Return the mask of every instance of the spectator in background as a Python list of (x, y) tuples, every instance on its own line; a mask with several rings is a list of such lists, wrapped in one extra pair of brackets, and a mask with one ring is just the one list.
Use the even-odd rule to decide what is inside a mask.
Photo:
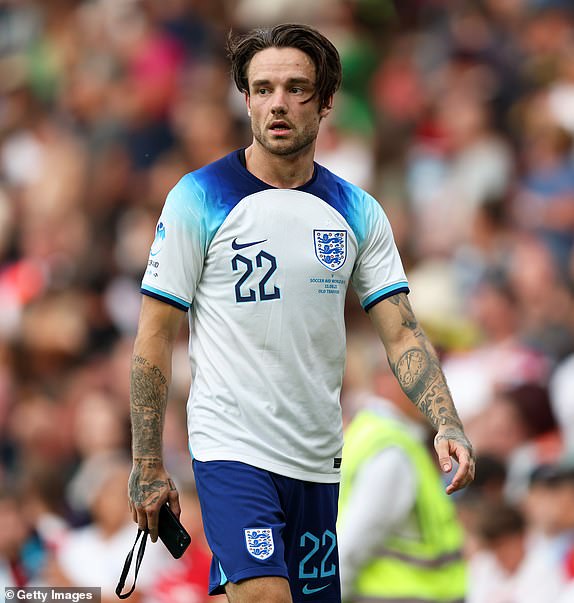
[(556, 602), (567, 603), (574, 601), (574, 464), (571, 454), (567, 454), (557, 462), (541, 465), (532, 472), (530, 488), (522, 503), (531, 531), (535, 535), (534, 546), (550, 560), (554, 572), (559, 571), (566, 584)]
[[(363, 391), (362, 405), (346, 429), (338, 524), (342, 595), (344, 601), (420, 599), (432, 603), (463, 601), (467, 589), (465, 567), (462, 556), (463, 538), (461, 525), (457, 522), (454, 504), (445, 494), (443, 481), (425, 442), (428, 432), (423, 416), (410, 402), (393, 378), (389, 368), (378, 364), (371, 375), (375, 396)], [(361, 355), (365, 352), (355, 348), (356, 342), (350, 347), (351, 353)]]
[[(574, 350), (574, 342), (572, 337), (574, 322), (574, 307), (572, 295), (551, 253), (541, 240), (527, 234), (517, 236), (513, 246), (508, 255), (508, 279), (518, 307), (517, 314), (520, 318), (519, 336), (525, 346), (548, 358), (550, 368)], [(540, 283), (546, 283), (545, 292), (540, 288)], [(546, 382), (549, 377), (548, 373), (540, 382)]]
[(111, 396), (93, 390), (86, 392), (76, 405), (74, 415), (73, 430), (75, 447), (79, 457), (78, 465), (70, 478), (67, 491), (69, 504), (73, 510), (81, 516), (89, 511), (89, 504), (93, 498), (91, 491), (94, 472), (98, 473), (102, 465), (108, 462), (114, 462), (117, 457), (128, 450), (127, 440), (129, 432), (125, 415), (122, 414), (117, 402)]
[(565, 572), (570, 573), (569, 578), (572, 578), (571, 571), (572, 552), (574, 551), (574, 463), (571, 456), (566, 456), (557, 462), (542, 464), (532, 472), (529, 491), (523, 502), (524, 510), (532, 530), (538, 537), (538, 547), (546, 550), (554, 565)]
[(518, 501), (524, 496), (531, 471), (540, 464), (556, 461), (561, 454), (562, 444), (551, 405), (547, 388), (533, 383), (528, 383), (520, 385), (502, 388), (494, 394), (493, 398), (471, 425), (476, 444), (478, 453), (495, 456), (506, 465), (505, 495), (511, 500)]
[(29, 389), (20, 388), (20, 397), (17, 402), (12, 408), (8, 420), (8, 436), (13, 448), (10, 469), (15, 472), (16, 476), (34, 468), (46, 465), (58, 466), (64, 474), (69, 468), (72, 462), (73, 439), (70, 431), (65, 407), (58, 403), (58, 398), (40, 388), (33, 387)]
[(35, 467), (28, 467), (22, 476), (20, 485), (21, 497), (20, 509), (26, 521), (36, 533), (46, 552), (53, 552), (62, 544), (67, 535), (70, 526), (67, 520), (68, 512), (65, 495), (65, 487), (67, 476), (58, 468), (48, 463), (43, 463)]
[(31, 526), (21, 508), (22, 498), (4, 483), (0, 495), (0, 514), (2, 521), (0, 532), (0, 585), (22, 587), (28, 586), (41, 585), (41, 575), (46, 558), (46, 547), (39, 535)]
[(475, 553), (470, 562), (470, 585), (467, 603), (505, 603), (509, 601), (528, 603), (555, 602), (564, 587), (564, 578), (561, 570), (549, 555), (528, 541), (527, 521), (518, 509), (500, 502), (496, 503), (484, 503), (479, 509), (476, 527), (477, 536), (482, 548), (479, 552)]
[(436, 106), (433, 127), (439, 132), (434, 140), (421, 138), (420, 143), (411, 154), (408, 174), (412, 198), (417, 207), (415, 212), (417, 241), (422, 256), (429, 253), (435, 256), (450, 256), (455, 246), (467, 239), (478, 208), (490, 199), (503, 196), (508, 188), (512, 171), (512, 157), (506, 143), (492, 128), (488, 106), (474, 89), (474, 94), (455, 89), (462, 84), (456, 81), (458, 74), (453, 73), (447, 87), (447, 94)]
[(504, 493), (507, 475), (506, 465), (500, 458), (486, 454), (477, 454), (477, 479), (473, 482), (472, 486), (465, 491), (463, 495), (458, 497), (456, 501), (457, 515), (463, 527), (464, 533), (464, 552), (466, 560), (472, 558), (482, 545), (478, 537), (477, 524), (483, 504), (496, 504), (504, 502)]
[(548, 377), (549, 365), (547, 358), (543, 354), (524, 343), (521, 338), (521, 318), (515, 292), (505, 272), (498, 270), (493, 270), (486, 273), (477, 287), (470, 301), (471, 310), (476, 325), (480, 328), (482, 337), (478, 345), (458, 353), (446, 354), (444, 361), (444, 369), (454, 396), (460, 401), (461, 415), (470, 420), (484, 412), (486, 407), (497, 391), (504, 388), (530, 382), (541, 383)]

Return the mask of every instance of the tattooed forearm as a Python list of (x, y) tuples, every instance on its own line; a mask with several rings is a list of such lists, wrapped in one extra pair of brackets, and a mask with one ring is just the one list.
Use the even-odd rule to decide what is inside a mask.
[(410, 348), (400, 356), (396, 362), (391, 362), (391, 367), (397, 378), (403, 390), (411, 400), (415, 403), (436, 429), (442, 425), (459, 423), (450, 395), (436, 357), (426, 346), (422, 347)]
[(388, 301), (399, 307), (403, 326), (413, 332), (415, 338), (415, 345), (402, 352), (398, 358), (394, 359), (389, 358), (389, 363), (403, 390), (407, 395), (419, 408), (431, 423), (435, 429), (448, 425), (461, 429), (462, 425), (456, 411), (435, 351), (418, 324), (405, 293), (390, 297)]
[(133, 447), (133, 453), (134, 459), (150, 459), (157, 460), (161, 459), (163, 422), (167, 403), (168, 381), (159, 367), (153, 365), (143, 357), (137, 355), (133, 357), (131, 376), (131, 411)]

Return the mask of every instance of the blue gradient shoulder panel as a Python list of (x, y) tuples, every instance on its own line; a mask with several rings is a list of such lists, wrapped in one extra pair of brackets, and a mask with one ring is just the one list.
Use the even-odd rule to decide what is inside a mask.
[[(240, 158), (240, 151), (235, 151), (220, 159), (183, 177), (169, 194), (165, 210), (172, 212), (188, 226), (195, 229), (199, 228), (202, 244), (206, 250), (213, 237), (231, 210), (244, 198), (252, 194), (273, 188), (250, 173), (242, 164)], [(297, 189), (312, 194), (325, 202), (342, 215), (352, 229), (360, 249), (378, 220), (386, 218), (383, 209), (373, 197), (359, 187), (337, 176), (319, 164), (315, 164), (315, 174), (309, 183)]]
[(377, 213), (383, 213), (382, 208), (375, 199), (359, 187), (337, 176), (319, 164), (315, 164), (317, 172), (316, 178), (302, 189), (320, 198), (331, 206), (343, 216), (353, 231), (360, 247), (362, 247), (370, 227), (375, 219)]
[[(196, 224), (199, 217), (204, 227), (204, 244), (208, 245), (215, 233), (231, 210), (244, 198), (254, 193), (273, 188), (257, 178), (242, 165), (239, 156), (239, 151), (235, 151), (219, 160), (184, 176), (171, 192), (168, 199), (180, 216), (192, 215)], [(319, 164), (315, 164), (315, 173), (311, 181), (298, 189), (311, 194), (321, 199), (342, 215), (349, 224), (361, 246), (378, 214), (384, 212), (376, 200), (360, 188), (340, 178)]]
[(231, 210), (244, 198), (266, 188), (265, 184), (254, 179), (247, 177), (249, 173), (240, 164), (235, 152), (198, 170), (185, 175), (169, 194), (166, 207), (170, 206), (187, 225), (195, 228), (199, 225), (205, 251), (213, 237)]

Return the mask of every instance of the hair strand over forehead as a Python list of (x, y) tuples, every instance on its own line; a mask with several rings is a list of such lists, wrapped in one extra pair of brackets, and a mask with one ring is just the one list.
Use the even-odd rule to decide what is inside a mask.
[(266, 28), (257, 28), (244, 35), (235, 36), (230, 32), (227, 45), (227, 50), (231, 63), (231, 73), (237, 88), (242, 92), (249, 92), (247, 73), (250, 61), (256, 53), (269, 48), (295, 48), (307, 54), (314, 64), (316, 73), (316, 94), (320, 103), (320, 107), (325, 107), (340, 85), (342, 77), (342, 71), (339, 53), (335, 47), (328, 39), (315, 29), (305, 25), (297, 24), (283, 24), (272, 27)]

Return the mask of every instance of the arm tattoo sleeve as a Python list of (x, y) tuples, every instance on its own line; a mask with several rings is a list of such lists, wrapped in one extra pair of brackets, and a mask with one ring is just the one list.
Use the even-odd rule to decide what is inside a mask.
[(389, 297), (388, 301), (398, 307), (401, 317), (403, 327), (413, 332), (416, 343), (413, 347), (402, 351), (398, 358), (389, 359), (389, 363), (403, 390), (412, 402), (423, 412), (435, 429), (445, 425), (462, 429), (461, 423), (456, 411), (435, 351), (418, 323), (405, 293)]
[(131, 396), (132, 445), (134, 460), (144, 460), (150, 463), (162, 461), (162, 437), (164, 417), (167, 404), (168, 382), (159, 367), (153, 365), (143, 357), (135, 355), (132, 362), (131, 379)]

